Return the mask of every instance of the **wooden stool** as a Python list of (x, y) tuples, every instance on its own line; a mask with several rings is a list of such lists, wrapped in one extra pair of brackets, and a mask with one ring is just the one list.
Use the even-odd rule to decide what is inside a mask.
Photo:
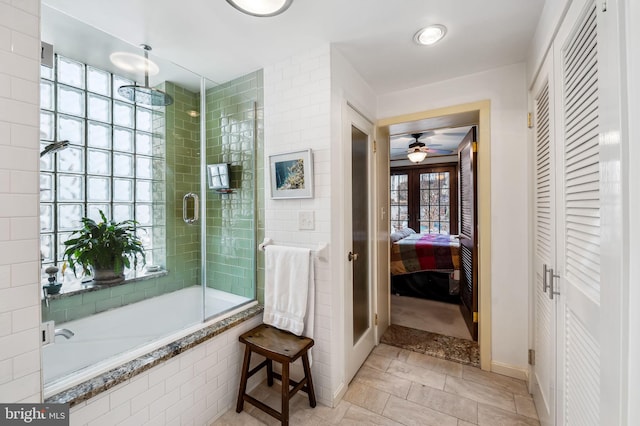
[[(236, 412), (240, 413), (243, 409), (244, 401), (248, 402), (277, 419), (284, 425), (289, 425), (289, 399), (301, 389), (308, 394), (310, 406), (315, 407), (316, 401), (308, 358), (308, 350), (314, 345), (314, 341), (309, 338), (295, 335), (266, 324), (261, 325), (241, 335), (238, 340), (246, 345), (237, 402)], [(267, 367), (267, 384), (272, 387), (274, 377), (282, 381), (281, 413), (252, 397), (246, 393), (247, 380), (265, 366)], [(299, 383), (289, 378), (289, 370), (290, 364), (302, 356), (305, 377)], [(261, 363), (249, 371), (252, 351), (267, 358)], [(272, 364), (273, 360), (282, 364), (282, 374), (273, 372)]]

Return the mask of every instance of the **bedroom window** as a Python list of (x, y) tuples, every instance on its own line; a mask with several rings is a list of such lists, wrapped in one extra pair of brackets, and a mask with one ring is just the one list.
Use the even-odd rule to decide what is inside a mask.
[(445, 234), (457, 234), (457, 179), (456, 168), (453, 164), (415, 168), (399, 168), (391, 171), (391, 232), (409, 227), (420, 233)]

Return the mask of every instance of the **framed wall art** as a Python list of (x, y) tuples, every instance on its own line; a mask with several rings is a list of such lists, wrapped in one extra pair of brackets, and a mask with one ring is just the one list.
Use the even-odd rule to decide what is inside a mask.
[(271, 195), (272, 199), (313, 198), (313, 164), (312, 151), (308, 149), (299, 151), (278, 154), (269, 156)]

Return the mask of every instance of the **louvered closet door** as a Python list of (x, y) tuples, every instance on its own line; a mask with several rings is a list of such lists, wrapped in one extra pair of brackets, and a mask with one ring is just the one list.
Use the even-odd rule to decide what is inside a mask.
[(558, 260), (554, 284), (559, 293), (558, 355), (558, 424), (587, 426), (600, 424), (600, 296), (600, 205), (599, 90), (599, 81), (597, 9), (594, 1), (574, 1), (569, 10), (554, 45), (554, 61), (560, 72), (558, 104), (560, 122), (557, 131), (558, 184)]
[(556, 397), (556, 311), (557, 303), (549, 297), (547, 285), (548, 275), (547, 270), (556, 266), (555, 173), (555, 144), (553, 120), (554, 114), (552, 57), (548, 56), (532, 89), (534, 134), (535, 147), (534, 152), (534, 286), (533, 296), (535, 364), (532, 368), (532, 383), (533, 393), (541, 425), (553, 425), (555, 421)]

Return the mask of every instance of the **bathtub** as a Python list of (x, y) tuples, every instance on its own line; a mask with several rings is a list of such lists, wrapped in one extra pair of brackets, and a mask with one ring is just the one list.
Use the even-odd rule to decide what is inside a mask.
[[(56, 336), (54, 342), (43, 347), (43, 373), (45, 385), (45, 397), (97, 375), (171, 342), (202, 327), (203, 322), (202, 287), (194, 286), (77, 320), (55, 325), (56, 327), (70, 329), (75, 335), (68, 340), (62, 336)], [(205, 288), (207, 324), (231, 315), (242, 309), (252, 299), (227, 293), (215, 289)]]

